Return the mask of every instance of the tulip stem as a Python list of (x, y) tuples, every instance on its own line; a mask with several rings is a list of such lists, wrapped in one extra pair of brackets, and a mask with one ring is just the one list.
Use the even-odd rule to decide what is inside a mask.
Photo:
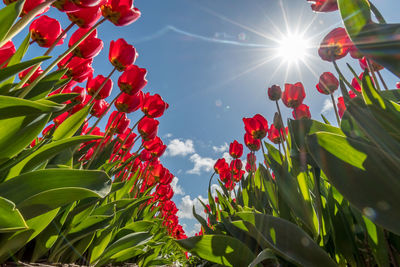
[(370, 1), (368, 1), (370, 5), (370, 8), (376, 18), (379, 22), (381, 24), (386, 24), (386, 22), (383, 16), (373, 3)]
[(339, 127), (340, 127), (340, 119), (337, 108), (335, 98), (334, 99), (333, 93), (330, 93), (331, 98), (335, 113), (337, 122)]
[(115, 66), (113, 69), (106, 78), (95, 93), (92, 97), (92, 98), (88, 104), (91, 104), (95, 99), (99, 93), (103, 88), (106, 84), (109, 79), (110, 79), (113, 74), (117, 69)]
[[(133, 130), (133, 128), (131, 128), (128, 134), (125, 138), (120, 146), (120, 149), (122, 149), (122, 148), (126, 143), (128, 139), (128, 138), (131, 134)], [(114, 153), (110, 159), (110, 161), (111, 163), (114, 159), (117, 153)], [(113, 152), (117, 144), (116, 142), (113, 148)], [(117, 152), (119, 152), (118, 150)], [(131, 146), (130, 147), (131, 149)]]
[[(282, 117), (281, 111), (279, 105), (278, 100), (275, 101), (277, 109), (279, 114), (280, 120), (282, 124), (284, 137), (285, 137), (285, 141), (288, 142), (287, 135), (286, 136), (286, 131)], [(287, 142), (288, 146), (290, 145)]]
[(75, 24), (74, 22), (73, 22), (69, 24), (62, 32), (53, 43), (44, 54), (44, 56), (49, 55), (53, 50), (58, 43), (67, 33)]
[(379, 78), (381, 81), (385, 89), (385, 90), (389, 90), (387, 85), (384, 80), (380, 72), (381, 71), (377, 71), (377, 73), (379, 77)]
[(29, 86), (25, 87), (21, 94), (18, 96), (21, 98), (25, 97), (50, 71), (63, 59), (70, 53), (82, 42), (100, 25), (105, 21), (106, 21), (106, 18), (104, 18), (98, 22), (84, 35), (67, 50), (62, 54), (45, 69), (41, 75), (32, 82)]
[(373, 66), (371, 63), (372, 62), (368, 59), (366, 59), (367, 64), (368, 68), (371, 73), (373, 80), (373, 81), (375, 84), (379, 92), (380, 90), (381, 92), (381, 89), (378, 81), (375, 74)]
[[(335, 68), (341, 80), (343, 80), (349, 88), (353, 88), (354, 89), (354, 88), (345, 78), (339, 68), (335, 60), (332, 61)], [(357, 90), (352, 90), (357, 92), (355, 92), (357, 95), (358, 91)]]

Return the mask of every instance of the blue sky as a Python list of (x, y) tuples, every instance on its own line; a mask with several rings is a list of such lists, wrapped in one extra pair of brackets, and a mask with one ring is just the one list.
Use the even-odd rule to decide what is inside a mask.
[[(136, 0), (135, 5), (142, 11), (142, 17), (135, 23), (129, 26), (118, 28), (108, 22), (99, 27), (99, 37), (105, 42), (105, 48), (94, 61), (95, 75), (101, 74), (105, 76), (113, 69), (108, 60), (108, 52), (109, 42), (122, 37), (135, 46), (139, 54), (136, 64), (148, 69), (148, 85), (144, 91), (160, 94), (171, 106), (160, 120), (159, 135), (169, 147), (162, 161), (178, 178), (178, 189), (173, 199), (182, 210), (179, 214), (187, 232), (191, 234), (199, 229), (190, 213), (192, 203), (199, 204), (194, 199), (200, 196), (206, 197), (208, 182), (214, 160), (222, 156), (230, 142), (236, 139), (242, 143), (244, 132), (242, 118), (252, 116), (257, 113), (262, 114), (271, 122), (275, 111), (275, 105), (267, 99), (266, 90), (269, 85), (276, 84), (303, 82), (307, 95), (305, 103), (310, 106), (313, 118), (320, 119), (321, 110), (331, 122), (335, 122), (333, 110), (326, 103), (327, 97), (318, 93), (315, 88), (319, 75), (326, 71), (334, 71), (331, 65), (318, 59), (316, 48), (325, 34), (335, 27), (341, 26), (339, 13), (317, 14), (312, 12), (308, 3), (303, 0)], [(287, 72), (287, 64), (282, 62), (282, 58), (274, 59), (263, 65), (275, 52), (270, 49), (278, 45), (272, 39), (281, 39), (279, 32), (286, 33), (287, 28), (294, 32), (303, 32), (314, 47), (307, 49), (310, 56), (306, 60), (308, 67), (300, 62), (298, 68), (292, 68)], [(389, 22), (399, 22), (398, 13), (400, 2), (396, 0), (375, 0), (374, 2)], [(60, 19), (64, 29), (69, 23), (65, 15), (52, 8), (46, 15)], [(396, 78), (384, 70), (384, 78), (390, 87), (394, 88)], [(27, 56), (36, 55), (45, 50), (33, 44)], [(339, 63), (349, 62), (360, 72), (359, 63), (347, 57)], [(65, 46), (56, 48), (53, 55), (57, 55), (65, 50)], [(128, 116), (134, 121), (142, 115), (138, 112)], [(281, 105), (284, 116), (291, 116), (290, 111)], [(18, 45), (24, 34), (20, 34), (14, 41)], [(113, 76), (114, 85), (117, 84), (119, 73)], [(119, 90), (115, 85), (112, 96), (118, 94)], [(282, 6), (286, 14), (282, 14)], [(349, 72), (344, 71), (350, 77)]]

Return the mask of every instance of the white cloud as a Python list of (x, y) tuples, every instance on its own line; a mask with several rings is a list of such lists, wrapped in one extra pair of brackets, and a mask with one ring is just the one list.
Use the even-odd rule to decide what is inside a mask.
[(167, 147), (166, 155), (173, 157), (176, 156), (184, 156), (195, 153), (194, 145), (192, 140), (188, 139), (184, 141), (182, 141), (178, 139), (175, 139), (171, 140)]
[(222, 158), (224, 158), (229, 165), (232, 160), (232, 158), (229, 153), (229, 152), (224, 152)]
[(196, 212), (196, 213), (203, 217), (205, 217), (204, 208), (200, 201), (199, 202), (198, 198), (200, 199), (206, 204), (208, 203), (208, 199), (201, 197), (203, 196), (197, 196), (199, 197), (195, 199), (191, 199), (190, 195), (187, 195), (182, 198), (181, 202), (178, 206), (179, 212), (178, 210), (177, 216), (181, 219), (194, 219), (194, 217), (192, 211), (194, 205)]
[(329, 99), (325, 99), (324, 104), (323, 102), (323, 107), (321, 111), (321, 113), (327, 114), (326, 113), (329, 111), (333, 109), (333, 105), (331, 100)]
[(166, 138), (171, 138), (173, 136), (172, 133), (168, 133), (163, 136)]
[(195, 224), (191, 226), (193, 227), (188, 227), (188, 225), (186, 224), (182, 224), (183, 230), (184, 228), (185, 233), (188, 237), (195, 236), (195, 234), (200, 232), (201, 228), (201, 224), (199, 223), (195, 223)]
[(228, 151), (229, 147), (227, 143), (222, 144), (224, 145), (218, 146), (214, 146), (211, 148), (215, 151), (214, 152), (218, 153), (222, 153)]
[(171, 183), (171, 186), (173, 190), (175, 195), (183, 195), (185, 194), (183, 189), (179, 184), (178, 186), (179, 179), (176, 177), (174, 177)]
[(200, 175), (202, 171), (207, 172), (211, 172), (213, 169), (216, 160), (207, 157), (203, 158), (199, 155), (197, 154), (198, 153), (191, 155), (189, 159), (194, 163), (194, 167), (186, 172), (189, 174), (195, 174)]

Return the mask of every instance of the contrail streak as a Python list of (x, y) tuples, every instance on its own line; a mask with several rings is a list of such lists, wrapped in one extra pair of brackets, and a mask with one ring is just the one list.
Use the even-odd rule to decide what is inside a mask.
[(225, 44), (244, 47), (271, 48), (273, 47), (269, 46), (260, 44), (248, 43), (241, 42), (229, 40), (224, 40), (216, 38), (208, 37), (192, 33), (179, 29), (174, 26), (170, 25), (168, 25), (153, 34), (144, 37), (134, 42), (138, 43), (150, 41), (161, 37), (169, 32), (173, 32), (186, 36), (200, 40), (208, 42), (216, 43)]

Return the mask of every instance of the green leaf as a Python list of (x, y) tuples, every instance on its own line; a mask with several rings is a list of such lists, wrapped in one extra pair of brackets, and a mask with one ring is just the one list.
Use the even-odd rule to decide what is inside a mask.
[(7, 67), (2, 69), (0, 73), (0, 82), (1, 82), (11, 77), (28, 68), (38, 63), (46, 60), (52, 57), (48, 56), (41, 56), (33, 59), (16, 64)]
[(93, 140), (103, 138), (100, 136), (85, 135), (87, 136), (75, 136), (70, 138), (57, 141), (44, 145), (12, 168), (11, 168), (6, 180), (10, 179), (15, 176), (20, 175), (18, 174), (23, 173), (36, 169), (34, 168), (49, 160), (61, 152), (71, 147), (74, 147), (79, 144), (85, 142)]
[(26, 115), (40, 114), (45, 113), (55, 112), (60, 110), (65, 106), (48, 100), (40, 102), (27, 100), (14, 97), (4, 96), (0, 96), (0, 120), (15, 117)]
[(47, 75), (34, 87), (32, 89), (24, 98), (26, 99), (35, 100), (41, 99), (46, 97), (49, 93), (58, 88), (55, 88), (58, 83), (65, 81), (69, 81), (71, 79), (61, 79), (67, 71), (67, 69), (62, 69), (53, 72)]
[(331, 259), (327, 253), (320, 247), (300, 228), (296, 225), (290, 222), (277, 217), (263, 214), (246, 212), (241, 212), (236, 214), (249, 225), (253, 225), (261, 235), (264, 240), (269, 246), (272, 249), (279, 255), (289, 260), (302, 266), (336, 266), (335, 262)]
[(14, 202), (25, 218), (31, 218), (56, 208), (81, 199), (93, 197), (96, 198), (103, 198), (108, 194), (111, 188), (111, 180), (104, 172), (98, 171), (71, 170), (63, 169), (49, 169), (26, 173), (0, 184), (0, 196), (8, 199)]
[(371, 13), (368, 1), (366, 0), (354, 0), (350, 1), (344, 0), (338, 0), (339, 9), (344, 23), (348, 32), (351, 37), (356, 36), (361, 32), (366, 24), (371, 23)]
[[(307, 137), (307, 142), (308, 148), (314, 159), (337, 190), (366, 216), (379, 225), (398, 234), (400, 233), (400, 226), (398, 222), (400, 219), (400, 211), (397, 204), (400, 200), (400, 196), (396, 192), (400, 191), (400, 182), (398, 178), (400, 171), (400, 161), (393, 157), (388, 156), (378, 149), (368, 144), (357, 141), (353, 139), (328, 133), (317, 133)], [(381, 176), (381, 180), (376, 178)]]
[(274, 253), (273, 253), (271, 249), (265, 249), (257, 255), (257, 257), (253, 260), (249, 266), (249, 267), (253, 267), (257, 266), (257, 264), (261, 263), (264, 261), (268, 260), (272, 260), (273, 262), (277, 262), (277, 258)]
[(47, 100), (57, 103), (61, 104), (74, 98), (80, 94), (74, 93), (61, 93), (63, 94), (58, 94), (52, 95), (46, 98), (46, 100)]
[(28, 228), (28, 227), (24, 219), (18, 209), (16, 209), (15, 204), (9, 200), (8, 200), (4, 198), (0, 197), (0, 233), (9, 232), (15, 232), (15, 231)]
[(90, 106), (86, 106), (65, 120), (56, 130), (53, 135), (53, 139), (55, 140), (59, 140), (68, 138), (74, 135), (78, 130), (79, 129), (89, 113), (90, 109)]
[(23, 8), (25, 0), (21, 0), (10, 4), (0, 10), (0, 25), (2, 25), (0, 28), (0, 41), (3, 41), (5, 37), (8, 33), (10, 30), (12, 26), (19, 16)]
[(226, 266), (247, 266), (253, 261), (255, 257), (252, 251), (239, 240), (229, 236), (221, 235), (205, 235), (201, 236), (197, 236), (186, 239), (178, 240), (177, 242), (180, 246), (203, 259), (219, 264)]

